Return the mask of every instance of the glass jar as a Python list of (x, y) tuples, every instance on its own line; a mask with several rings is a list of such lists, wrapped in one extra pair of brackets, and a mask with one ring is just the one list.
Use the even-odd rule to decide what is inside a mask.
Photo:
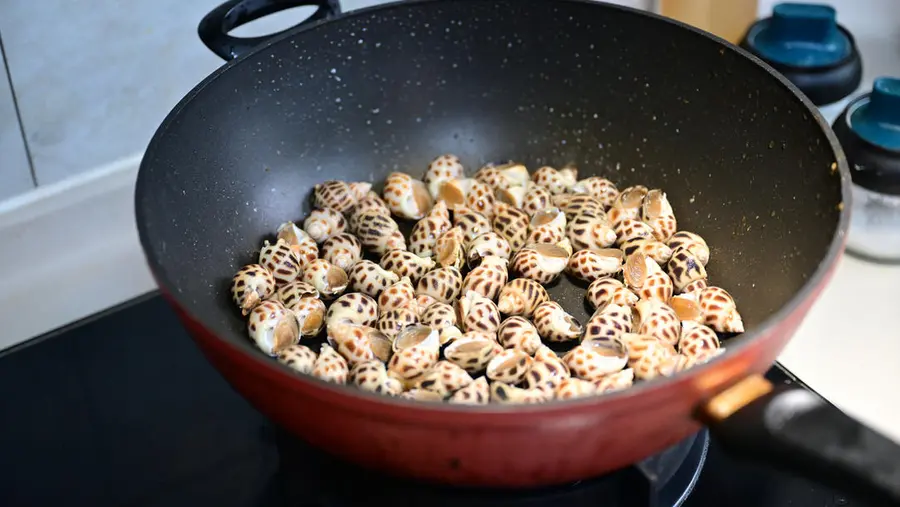
[(847, 156), (853, 183), (853, 201), (847, 247), (849, 252), (864, 258), (881, 262), (900, 263), (900, 79), (881, 77), (875, 80), (872, 91), (853, 100), (835, 121), (832, 127)]

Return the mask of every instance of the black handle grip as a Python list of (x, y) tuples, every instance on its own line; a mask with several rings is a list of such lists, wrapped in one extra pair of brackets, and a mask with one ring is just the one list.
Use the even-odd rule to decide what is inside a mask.
[(315, 13), (304, 21), (300, 25), (334, 17), (341, 13), (339, 0), (229, 0), (208, 13), (199, 23), (198, 32), (201, 41), (212, 51), (225, 60), (231, 60), (264, 42), (279, 35), (287, 30), (266, 36), (245, 38), (231, 36), (227, 34), (235, 28), (265, 16), (291, 8), (305, 6), (314, 6), (318, 7)]
[(842, 491), (860, 500), (870, 502), (874, 505), (900, 505), (900, 445), (850, 417), (814, 393), (802, 388), (782, 386), (754, 399), (723, 419), (706, 413), (704, 419), (713, 434), (728, 451), (781, 468)]

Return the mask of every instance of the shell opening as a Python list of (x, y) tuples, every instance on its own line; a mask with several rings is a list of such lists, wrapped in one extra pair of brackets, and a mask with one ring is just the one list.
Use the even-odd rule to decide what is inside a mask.
[(638, 288), (642, 287), (648, 275), (646, 257), (643, 253), (637, 252), (626, 258), (623, 274), (624, 279), (629, 286)]
[(436, 332), (429, 327), (418, 325), (411, 325), (402, 330), (395, 339), (392, 347), (395, 352), (423, 344), (431, 338)]
[(336, 266), (330, 266), (328, 269), (324, 278), (325, 284), (324, 290), (332, 292), (341, 292), (346, 288), (349, 282), (349, 278), (346, 272)]

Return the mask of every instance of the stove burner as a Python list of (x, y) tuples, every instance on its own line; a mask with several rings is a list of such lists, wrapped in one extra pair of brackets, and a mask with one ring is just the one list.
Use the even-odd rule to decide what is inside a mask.
[(392, 477), (347, 463), (310, 446), (280, 429), (275, 429), (275, 439), (279, 457), (279, 468), (270, 492), (276, 505), (296, 506), (345, 507), (382, 503), (396, 507), (407, 505), (436, 507), (464, 505), (470, 507), (526, 506), (531, 507), (564, 505), (568, 507), (591, 506), (617, 507), (621, 506), (678, 507), (686, 500), (699, 476), (705, 461), (709, 440), (707, 431), (703, 430), (668, 449), (633, 466), (599, 478), (580, 481), (566, 485), (524, 490), (504, 490), (473, 488), (453, 488)]

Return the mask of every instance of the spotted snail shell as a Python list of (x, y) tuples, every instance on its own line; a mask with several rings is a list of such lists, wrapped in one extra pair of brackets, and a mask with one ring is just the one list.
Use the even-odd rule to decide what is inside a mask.
[[(338, 353), (348, 361), (350, 365), (373, 360), (385, 355), (389, 349), (389, 338), (370, 327), (366, 326), (344, 323), (329, 323), (327, 330), (329, 344), (336, 349)], [(381, 346), (381, 353), (376, 355), (376, 349)]]
[(500, 404), (534, 404), (546, 402), (552, 399), (552, 395), (541, 390), (537, 389), (527, 389), (514, 386), (501, 382), (493, 382), (491, 385), (491, 401)]
[(645, 299), (638, 302), (634, 307), (637, 318), (634, 323), (635, 333), (652, 336), (672, 346), (677, 344), (681, 334), (681, 324), (676, 313), (668, 305), (657, 300)]
[(588, 213), (602, 217), (606, 223), (608, 220), (604, 206), (598, 199), (586, 194), (562, 194), (553, 197), (551, 201), (554, 205), (564, 212), (567, 220), (571, 221), (573, 218), (582, 213)]
[(377, 320), (379, 311), (377, 303), (372, 297), (362, 293), (349, 293), (341, 296), (331, 303), (326, 316), (326, 322), (329, 327), (339, 324), (353, 324), (363, 326), (373, 326)]
[(624, 252), (626, 256), (636, 253), (641, 253), (655, 261), (662, 266), (666, 264), (670, 259), (673, 253), (672, 249), (662, 242), (654, 239), (642, 238), (631, 240), (622, 243), (621, 248)]
[(489, 402), (490, 394), (489, 385), (485, 377), (479, 377), (467, 386), (460, 389), (451, 395), (448, 399), (449, 403), (472, 405), (485, 405)]
[(543, 187), (537, 185), (533, 185), (528, 188), (523, 197), (522, 203), (520, 207), (524, 211), (531, 217), (540, 211), (548, 208), (553, 207), (552, 198), (551, 194)]
[(449, 327), (457, 325), (457, 319), (456, 310), (448, 304), (439, 302), (430, 305), (421, 313), (420, 320), (421, 324), (436, 330), (441, 331)]
[(273, 357), (288, 347), (297, 343), (299, 339), (299, 328), (295, 316), (280, 303), (272, 300), (268, 300), (261, 303), (250, 312), (248, 322), (248, 329), (250, 337), (260, 350)]
[(537, 306), (533, 315), (533, 322), (535, 327), (542, 338), (549, 342), (561, 342), (575, 340), (580, 338), (584, 330), (583, 326), (573, 317), (564, 310), (560, 304), (554, 301), (546, 301)]
[(530, 369), (533, 362), (532, 357), (524, 351), (517, 349), (509, 349), (501, 352), (494, 357), (486, 366), (486, 376), (491, 380), (514, 385), (521, 382)]
[(445, 303), (452, 303), (459, 295), (461, 290), (463, 279), (459, 270), (453, 267), (444, 267), (428, 272), (419, 280), (416, 290), (416, 295), (425, 295), (433, 297), (437, 301)]
[(387, 369), (385, 364), (377, 359), (357, 363), (350, 371), (350, 377), (354, 385), (361, 390), (383, 395), (398, 396), (402, 391), (402, 384), (399, 380), (388, 375)]
[(604, 212), (584, 211), (577, 215), (567, 224), (566, 235), (572, 245), (576, 250), (589, 249), (600, 249), (609, 247), (615, 243), (617, 238), (615, 233), (608, 220)]
[(608, 340), (620, 337), (625, 333), (631, 332), (632, 328), (632, 313), (631, 308), (625, 306), (614, 304), (609, 304), (594, 313), (585, 326), (585, 331), (582, 341), (584, 342)]
[(508, 242), (501, 236), (495, 232), (491, 231), (480, 235), (466, 244), (467, 260), (467, 264), (470, 268), (474, 268), (479, 265), (481, 259), (487, 256), (497, 256), (508, 260), (511, 255), (511, 248)]
[[(369, 183), (361, 183), (354, 188), (345, 182), (337, 180), (330, 180), (314, 186), (313, 195), (313, 203), (316, 208), (330, 208), (342, 213), (349, 211), (356, 203), (359, 198), (366, 194), (371, 187)], [(361, 191), (365, 188), (365, 192)]]
[(493, 221), (493, 230), (509, 243), (512, 250), (515, 251), (525, 245), (528, 236), (529, 218), (526, 213), (503, 203), (498, 203), (495, 209), (495, 215)]
[(432, 197), (437, 199), (439, 187), (441, 183), (446, 181), (463, 178), (465, 175), (465, 169), (459, 158), (452, 154), (444, 154), (435, 158), (429, 165), (422, 179)]
[(563, 400), (581, 398), (594, 395), (597, 389), (595, 385), (591, 382), (586, 381), (579, 378), (570, 378), (562, 381), (557, 387), (555, 391), (555, 398)]
[(627, 219), (639, 221), (641, 217), (642, 207), (644, 198), (649, 191), (645, 186), (639, 185), (624, 188), (613, 202), (608, 211), (608, 216), (610, 221), (613, 226), (618, 226), (623, 220)]
[(457, 227), (452, 227), (436, 239), (433, 251), (434, 260), (438, 266), (445, 267), (454, 267), (458, 269), (462, 269), (465, 263), (466, 254), (464, 237), (461, 228)]
[(400, 332), (410, 326), (417, 324), (419, 320), (415, 306), (408, 304), (407, 305), (382, 312), (378, 319), (376, 329), (391, 339), (396, 338)]
[(548, 284), (557, 279), (566, 268), (569, 258), (569, 252), (557, 245), (542, 243), (535, 243), (527, 246), (518, 251), (514, 257), (511, 266), (512, 271), (519, 276), (533, 280), (543, 285)]
[(549, 300), (549, 296), (545, 288), (539, 283), (529, 279), (519, 278), (509, 282), (502, 288), (498, 297), (498, 308), (503, 314), (511, 316), (520, 315), (528, 318), (532, 316), (536, 308), (542, 303)]
[(393, 373), (402, 379), (411, 379), (423, 374), (437, 362), (440, 348), (438, 332), (425, 326), (415, 325), (405, 328), (396, 338), (393, 343), (394, 353), (389, 363), (389, 371)]
[(491, 300), (496, 300), (501, 290), (508, 280), (507, 259), (496, 256), (487, 256), (482, 259), (480, 264), (469, 272), (464, 279), (462, 287), (463, 295), (469, 291), (473, 291)]
[(343, 215), (339, 212), (330, 208), (321, 208), (313, 210), (305, 220), (303, 228), (310, 237), (318, 243), (322, 243), (331, 237), (344, 232), (347, 228), (347, 224)]
[(596, 388), (595, 394), (599, 394), (621, 390), (632, 386), (635, 376), (634, 369), (627, 368), (618, 372), (603, 376), (593, 382)]
[(390, 218), (390, 211), (383, 199), (374, 192), (371, 192), (361, 199), (357, 203), (348, 214), (348, 230), (353, 233), (358, 232), (360, 219), (364, 213), (370, 212)]
[(311, 349), (303, 345), (291, 345), (279, 352), (277, 356), (277, 361), (298, 373), (305, 374), (311, 374), (317, 357), (316, 353)]
[(406, 305), (415, 299), (415, 289), (409, 278), (404, 278), (399, 281), (391, 285), (383, 290), (378, 297), (378, 307), (381, 312), (389, 311)]
[(434, 392), (443, 397), (445, 397), (467, 386), (473, 382), (471, 375), (462, 368), (449, 361), (443, 360), (438, 362), (427, 371), (417, 383), (418, 388)]
[(720, 342), (717, 335), (714, 330), (707, 326), (691, 321), (683, 321), (681, 333), (678, 343), (678, 350), (680, 354), (701, 361), (706, 361), (717, 355), (720, 351)]
[(241, 310), (243, 315), (249, 314), (251, 310), (274, 293), (275, 289), (275, 280), (271, 273), (264, 267), (258, 264), (253, 264), (242, 267), (235, 275), (232, 280), (231, 289), (232, 298), (235, 303)]
[(648, 380), (655, 378), (661, 375), (668, 369), (667, 364), (677, 355), (673, 346), (653, 336), (630, 333), (625, 333), (622, 338), (628, 351), (628, 365), (634, 372), (634, 376), (639, 379)]
[(362, 245), (358, 239), (354, 235), (347, 233), (341, 233), (332, 236), (325, 240), (321, 248), (321, 257), (334, 265), (346, 271), (348, 270), (362, 258)]
[(732, 333), (740, 333), (744, 332), (744, 325), (740, 314), (737, 309), (736, 304), (733, 298), (728, 292), (721, 288), (717, 287), (708, 287), (700, 291), (699, 296), (699, 303), (703, 317), (703, 323), (709, 326), (716, 331)]
[(529, 223), (528, 243), (557, 243), (566, 238), (566, 218), (564, 213), (557, 208), (552, 207), (539, 211), (533, 215)]
[(367, 260), (363, 260), (356, 263), (348, 272), (350, 288), (354, 291), (360, 292), (372, 297), (378, 297), (384, 289), (398, 282), (401, 278), (394, 273), (384, 269), (374, 262)]
[(349, 279), (347, 273), (340, 268), (323, 259), (319, 259), (308, 264), (303, 273), (302, 281), (306, 282), (316, 288), (322, 298), (328, 300), (333, 299), (338, 296), (346, 290), (349, 284)]
[(284, 285), (293, 281), (302, 274), (300, 263), (294, 252), (284, 240), (277, 240), (275, 244), (265, 241), (259, 255), (259, 264), (266, 268), (273, 276), (275, 281), (276, 286)]
[(428, 214), (416, 223), (411, 232), (409, 240), (409, 251), (419, 256), (426, 257), (431, 257), (434, 253), (434, 248), (438, 238), (446, 231), (452, 227), (447, 210), (445, 201), (438, 201)]
[(312, 372), (313, 376), (327, 382), (338, 384), (346, 384), (349, 377), (349, 366), (347, 360), (336, 351), (329, 344), (322, 344), (319, 354), (315, 362)]
[(474, 291), (469, 291), (456, 302), (457, 321), (463, 331), (468, 332), (476, 331), (487, 333), (496, 334), (500, 324), (500, 314), (496, 305), (492, 300), (485, 297)]
[(510, 349), (519, 349), (530, 355), (534, 354), (542, 344), (540, 336), (534, 325), (528, 320), (519, 316), (509, 317), (502, 321), (497, 331), (498, 341), (503, 348)]
[(612, 248), (604, 248), (606, 249), (593, 250), (587, 249), (576, 252), (568, 259), (567, 271), (577, 278), (591, 282), (601, 278), (613, 275), (622, 270), (624, 258), (624, 254), (621, 250)]
[(672, 207), (667, 198), (666, 194), (661, 190), (655, 189), (649, 191), (645, 197), (642, 206), (642, 220), (650, 226), (656, 239), (663, 242), (668, 241), (677, 230), (677, 222)]
[(464, 242), (468, 243), (479, 236), (492, 230), (491, 221), (479, 213), (467, 208), (464, 207), (454, 210), (453, 225), (460, 228), (463, 234)]
[(600, 177), (595, 177), (586, 178), (578, 181), (570, 188), (571, 192), (577, 194), (588, 194), (594, 198), (607, 208), (611, 206), (619, 194), (618, 188), (610, 180)]
[(287, 222), (278, 226), (277, 233), (277, 240), (284, 240), (295, 254), (296, 258), (300, 264), (301, 268), (305, 267), (308, 263), (313, 261), (318, 258), (319, 254), (318, 247), (315, 241), (304, 231), (293, 222)]
[(545, 166), (536, 170), (532, 175), (532, 181), (536, 184), (545, 188), (553, 195), (565, 193), (570, 188), (575, 185), (577, 176), (577, 170), (570, 168), (560, 171), (552, 167)]
[(689, 252), (704, 266), (708, 263), (710, 255), (709, 247), (704, 239), (700, 236), (694, 233), (686, 231), (679, 231), (672, 235), (667, 242), (668, 247), (675, 251), (681, 248)]
[(379, 264), (385, 269), (394, 273), (400, 278), (407, 277), (414, 283), (415, 283), (435, 266), (435, 262), (429, 257), (421, 257), (405, 250), (395, 250), (385, 253), (382, 257)]
[(591, 306), (596, 310), (601, 310), (609, 304), (619, 305), (625, 307), (631, 307), (640, 299), (620, 281), (616, 279), (607, 277), (598, 279), (591, 283), (586, 292), (586, 298)]
[(530, 177), (525, 166), (517, 163), (509, 163), (498, 165), (489, 164), (483, 167), (474, 175), (475, 179), (488, 185), (491, 189), (495, 191), (517, 186), (525, 186)]
[(706, 280), (708, 275), (702, 261), (690, 250), (686, 248), (680, 247), (674, 250), (670, 259), (667, 265), (667, 269), (676, 290), (680, 292), (686, 292), (687, 287), (694, 282)]
[(416, 220), (423, 218), (433, 205), (433, 201), (425, 185), (422, 181), (414, 179), (409, 175), (401, 172), (393, 172), (386, 177), (383, 193), (384, 200), (393, 214), (402, 218)]
[(397, 224), (390, 216), (386, 216), (375, 210), (371, 210), (361, 214), (358, 218), (356, 234), (363, 247), (379, 255), (391, 250), (406, 250), (406, 241)]

